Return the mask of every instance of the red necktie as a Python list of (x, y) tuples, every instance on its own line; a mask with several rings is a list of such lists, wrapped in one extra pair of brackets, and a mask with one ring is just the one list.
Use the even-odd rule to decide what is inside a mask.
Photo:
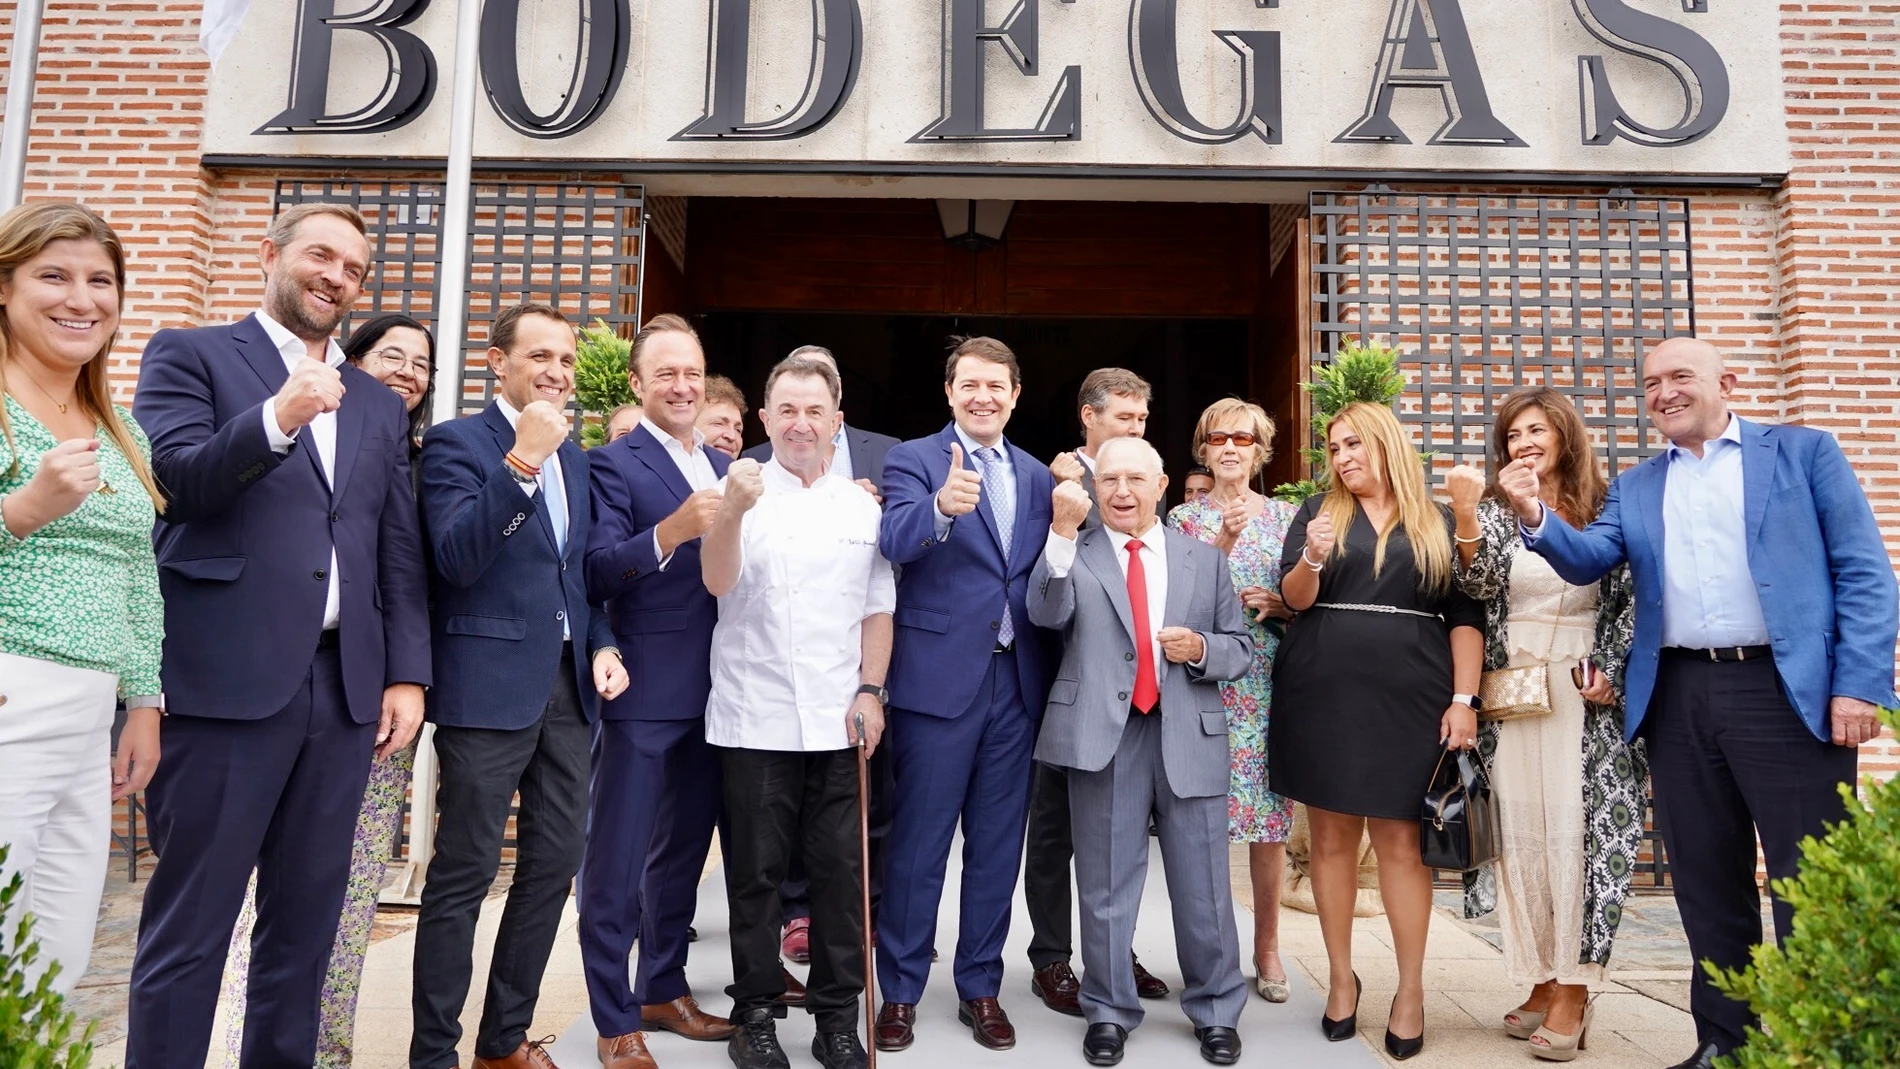
[(1130, 557), (1127, 572), (1128, 594), (1132, 611), (1137, 652), (1137, 671), (1132, 700), (1133, 707), (1144, 714), (1151, 712), (1158, 699), (1158, 688), (1153, 639), (1151, 630), (1145, 572), (1140, 555), (1143, 544), (1139, 539), (1131, 539), (1126, 545)]

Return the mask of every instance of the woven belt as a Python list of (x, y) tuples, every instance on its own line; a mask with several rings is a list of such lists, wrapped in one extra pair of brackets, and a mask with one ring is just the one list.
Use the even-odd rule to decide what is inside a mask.
[(1312, 608), (1398, 615), (1407, 615), (1442, 621), (1443, 615), (1398, 607), (1376, 604), (1337, 603), (1315, 603)]

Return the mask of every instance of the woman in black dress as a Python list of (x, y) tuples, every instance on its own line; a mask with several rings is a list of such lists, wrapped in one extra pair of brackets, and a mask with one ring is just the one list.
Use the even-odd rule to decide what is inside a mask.
[(1381, 891), (1394, 941), (1400, 976), (1384, 1041), (1393, 1058), (1409, 1058), (1423, 1047), (1422, 970), (1432, 902), (1431, 874), (1420, 858), (1418, 821), (1422, 798), (1443, 747), (1471, 748), (1478, 737), (1474, 706), (1483, 661), (1483, 608), (1452, 584), (1452, 516), (1432, 500), (1422, 467), (1397, 416), (1384, 406), (1360, 402), (1344, 408), (1327, 427), (1331, 492), (1304, 503), (1284, 543), (1282, 597), (1298, 614), (1281, 643), (1274, 675), (1275, 706), (1269, 729), (1269, 780), (1277, 792), (1307, 804), (1311, 831), (1312, 885), (1334, 980), (1354, 975), (1354, 984), (1331, 983), (1323, 1029), (1335, 1041), (1355, 1035), (1359, 985), (1350, 961), (1360, 831), (1368, 833), (1378, 859)]

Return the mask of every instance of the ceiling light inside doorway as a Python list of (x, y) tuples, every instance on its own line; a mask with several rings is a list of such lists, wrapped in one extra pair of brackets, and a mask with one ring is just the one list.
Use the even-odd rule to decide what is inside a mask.
[(975, 250), (995, 247), (1001, 243), (1015, 203), (1009, 200), (976, 200), (940, 199), (936, 201), (945, 240), (950, 243)]

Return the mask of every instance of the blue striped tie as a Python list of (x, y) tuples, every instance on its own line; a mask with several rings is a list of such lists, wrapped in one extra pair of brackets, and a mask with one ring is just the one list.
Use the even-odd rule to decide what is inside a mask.
[[(1013, 542), (1014, 503), (1014, 486), (1002, 469), (1000, 452), (994, 447), (982, 447), (974, 454), (979, 463), (984, 496), (990, 501), (1005, 562), (1006, 573)], [(1015, 635), (1012, 616), (1006, 599), (997, 638), (1000, 644), (1007, 646), (1013, 643)]]

